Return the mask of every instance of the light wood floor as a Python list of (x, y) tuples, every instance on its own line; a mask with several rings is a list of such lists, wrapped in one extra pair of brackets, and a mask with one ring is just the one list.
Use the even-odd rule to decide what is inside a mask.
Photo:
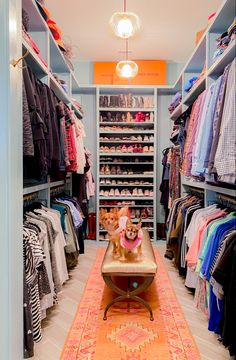
[[(52, 309), (47, 317), (43, 322), (43, 339), (39, 343), (35, 345), (35, 355), (31, 360), (59, 360), (61, 351), (74, 317), (76, 310), (84, 289), (90, 270), (94, 263), (98, 246), (95, 241), (86, 241), (85, 250), (85, 254), (79, 257), (79, 265), (70, 274), (70, 280), (63, 286), (63, 291), (59, 296), (59, 304)], [(168, 260), (163, 257), (167, 269), (177, 297), (196, 342), (200, 352), (202, 360), (227, 360), (230, 358), (227, 351), (217, 340), (214, 334), (207, 330), (207, 321), (206, 316), (193, 306), (193, 297), (184, 286), (184, 282), (179, 276), (171, 261)], [(163, 256), (165, 249), (165, 242), (159, 240), (157, 247)], [(118, 359), (110, 359), (113, 360), (120, 360)]]

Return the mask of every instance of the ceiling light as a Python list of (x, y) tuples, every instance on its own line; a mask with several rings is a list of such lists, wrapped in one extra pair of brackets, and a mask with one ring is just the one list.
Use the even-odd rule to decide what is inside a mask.
[(141, 23), (139, 18), (135, 13), (126, 11), (126, 0), (124, 0), (124, 11), (122, 12), (117, 12), (113, 14), (110, 20), (110, 25), (112, 29), (116, 36), (121, 37), (119, 38), (127, 39), (135, 35), (136, 32), (140, 29)]
[(131, 78), (135, 77), (138, 73), (138, 66), (134, 61), (126, 60), (125, 61), (121, 61), (117, 63), (116, 68), (116, 72), (119, 77), (127, 78)]

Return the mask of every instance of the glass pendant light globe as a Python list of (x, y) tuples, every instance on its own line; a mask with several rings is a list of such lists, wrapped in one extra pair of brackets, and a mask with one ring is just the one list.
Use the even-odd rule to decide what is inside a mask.
[(138, 73), (138, 65), (133, 61), (128, 60), (124, 61), (121, 61), (117, 63), (116, 68), (116, 72), (119, 77), (127, 78), (131, 78), (135, 77)]
[(112, 16), (110, 20), (110, 25), (112, 29), (116, 36), (121, 37), (119, 38), (127, 39), (135, 35), (136, 32), (140, 29), (141, 23), (139, 17), (135, 14), (131, 12), (117, 12), (112, 15)]

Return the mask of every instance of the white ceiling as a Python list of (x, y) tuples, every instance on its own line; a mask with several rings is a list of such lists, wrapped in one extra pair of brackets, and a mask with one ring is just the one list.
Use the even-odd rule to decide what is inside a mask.
[[(134, 12), (139, 16), (142, 22), (142, 28), (140, 33), (136, 38), (129, 41), (129, 47), (131, 51), (130, 58), (135, 60), (142, 59), (161, 59), (183, 63), (188, 59), (194, 47), (195, 41), (195, 33), (206, 26), (208, 15), (217, 10), (222, 2), (222, 0), (136, 0), (127, 0), (127, 10)], [(109, 26), (109, 20), (113, 12), (118, 11), (122, 11), (123, 5), (123, 0), (64, 0), (60, 1), (56, 0), (46, 0), (45, 2), (51, 13), (51, 17), (56, 21), (63, 32), (63, 36), (66, 41), (72, 45), (75, 59), (83, 61), (89, 60), (94, 61), (116, 61), (121, 59), (124, 55), (119, 51), (124, 51), (125, 46), (124, 41), (114, 37)]]

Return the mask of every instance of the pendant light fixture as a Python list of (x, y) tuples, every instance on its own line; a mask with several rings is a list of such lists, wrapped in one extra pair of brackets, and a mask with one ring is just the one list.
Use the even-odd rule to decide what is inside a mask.
[(116, 73), (119, 77), (126, 78), (134, 78), (138, 73), (138, 66), (134, 61), (128, 60), (128, 52), (129, 54), (128, 47), (128, 40), (126, 40), (126, 52), (125, 50), (126, 56), (126, 60), (121, 61), (117, 63), (116, 68)]
[(126, 0), (124, 0), (124, 8), (123, 12), (115, 12), (112, 16), (110, 20), (110, 25), (112, 29), (116, 36), (121, 38), (123, 39), (127, 39), (135, 35), (138, 30), (140, 29), (141, 23), (139, 18), (135, 13), (129, 12), (126, 11)]

